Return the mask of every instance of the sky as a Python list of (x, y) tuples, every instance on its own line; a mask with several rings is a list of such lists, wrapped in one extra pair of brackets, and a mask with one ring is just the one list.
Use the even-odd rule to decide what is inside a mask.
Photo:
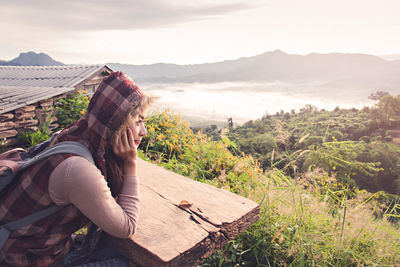
[(46, 53), (56, 60), (69, 64), (102, 64), (107, 63), (150, 64), (160, 62), (182, 64), (193, 64), (219, 61), (251, 56), (278, 49), (290, 54), (329, 53), (335, 52), (346, 53), (361, 53), (377, 55), (400, 54), (400, 0), (227, 0), (65, 0), (0, 0), (1, 17), (0, 22), (0, 60), (10, 60), (18, 56), (20, 52), (34, 51)]

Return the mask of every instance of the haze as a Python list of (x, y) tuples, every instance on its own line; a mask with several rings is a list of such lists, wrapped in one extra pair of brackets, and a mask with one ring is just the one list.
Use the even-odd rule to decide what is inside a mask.
[(27, 0), (16, 1), (10, 0), (0, 0), (2, 18), (0, 22), (0, 29), (3, 36), (0, 41), (0, 59), (9, 60), (17, 56), (20, 52), (29, 51), (43, 52), (67, 64), (115, 62), (137, 64), (148, 64), (158, 62), (169, 62), (181, 64), (212, 62), (260, 54), (266, 51), (280, 49), (288, 53), (298, 54), (339, 52), (348, 53), (363, 53), (377, 55), (398, 54), (400, 45), (400, 17), (397, 13), (400, 9), (400, 2), (395, 0), (342, 0), (332, 1), (310, 0), (258, 0), (248, 1), (238, 0), (208, 1), (124, 0), (107, 1), (103, 0), (78, 0), (62, 1), (40, 0), (35, 1)]

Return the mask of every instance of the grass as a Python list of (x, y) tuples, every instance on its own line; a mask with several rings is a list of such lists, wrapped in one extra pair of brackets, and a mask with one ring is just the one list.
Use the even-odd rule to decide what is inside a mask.
[[(398, 198), (382, 192), (370, 193), (364, 190), (356, 190), (352, 197), (348, 197), (348, 189), (334, 177), (321, 170), (315, 169), (304, 173), (294, 180), (286, 174), (285, 169), (295, 168), (294, 162), (300, 157), (301, 151), (293, 156), (293, 162), (281, 169), (277, 168), (276, 161), (264, 172), (252, 156), (240, 153), (234, 143), (225, 137), (220, 141), (214, 141), (200, 133), (194, 134), (187, 123), (181, 121), (180, 116), (168, 111), (152, 114), (147, 123), (148, 135), (141, 144), (139, 156), (145, 160), (153, 162), (184, 176), (222, 188), (249, 198), (260, 204), (260, 219), (235, 239), (230, 241), (221, 249), (203, 261), (200, 266), (400, 266), (400, 238), (399, 223), (394, 223), (400, 217), (395, 208), (400, 207)], [(271, 157), (273, 163), (274, 152)]]
[(329, 201), (306, 190), (282, 176), (282, 171), (274, 170), (267, 175), (264, 196), (261, 189), (257, 194), (253, 194), (253, 199), (261, 204), (261, 215), (259, 221), (220, 251), (210, 257), (203, 262), (202, 266), (345, 266), (394, 266), (400, 263), (400, 238), (399, 227), (383, 219), (377, 219), (373, 214), (375, 203), (371, 201), (360, 204), (360, 199), (356, 199), (337, 205), (335, 201)]
[(149, 135), (143, 143), (144, 154), (150, 157), (154, 162), (182, 175), (229, 190), (258, 202), (261, 208), (260, 219), (251, 227), (236, 238), (227, 243), (225, 247), (203, 261), (201, 266), (393, 266), (400, 265), (400, 237), (398, 224), (391, 223), (386, 219), (399, 214), (389, 214), (393, 209), (385, 209), (387, 194), (381, 192), (374, 194), (362, 190), (350, 191), (334, 177), (330, 177), (324, 172), (308, 172), (309, 180), (294, 180), (273, 164), (265, 173), (251, 156), (241, 154), (226, 141), (214, 141), (201, 134), (193, 134), (187, 124), (181, 123), (180, 118), (168, 111), (149, 117)]

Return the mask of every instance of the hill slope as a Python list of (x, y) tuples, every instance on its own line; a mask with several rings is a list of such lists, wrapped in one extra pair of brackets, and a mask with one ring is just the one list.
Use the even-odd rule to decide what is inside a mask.
[(0, 65), (24, 66), (51, 66), (66, 65), (63, 63), (55, 60), (51, 58), (51, 57), (44, 53), (40, 53), (38, 54), (34, 52), (30, 51), (31, 52), (22, 53), (17, 57), (9, 61), (0, 61)]
[(220, 62), (212, 63), (189, 65), (163, 64), (163, 63), (148, 65), (134, 65), (113, 63), (107, 64), (113, 69), (123, 71), (138, 81), (149, 82), (210, 82), (233, 81), (275, 81), (277, 80), (285, 82), (328, 82), (365, 83), (374, 83), (378, 84), (384, 81), (389, 84), (400, 84), (400, 61), (388, 61), (376, 56), (361, 54), (342, 54), (338, 53), (324, 54), (313, 53), (304, 56), (288, 54), (278, 50), (272, 52), (268, 52), (255, 56)]

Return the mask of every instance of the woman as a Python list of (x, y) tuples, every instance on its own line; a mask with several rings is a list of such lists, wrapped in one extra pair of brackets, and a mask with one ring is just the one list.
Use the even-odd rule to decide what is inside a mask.
[[(71, 236), (75, 231), (92, 222), (109, 234), (121, 238), (127, 238), (134, 234), (137, 226), (139, 201), (138, 194), (137, 159), (137, 147), (146, 132), (144, 123), (151, 100), (126, 76), (120, 72), (114, 72), (104, 78), (90, 101), (87, 112), (82, 118), (62, 131), (52, 142), (50, 146), (63, 141), (76, 141), (86, 146), (94, 157), (95, 165), (81, 157), (70, 154), (56, 155), (24, 171), (21, 177), (0, 200), (0, 224), (6, 223), (43, 209), (54, 204), (67, 206), (58, 212), (46, 218), (12, 232), (0, 253), (0, 266), (51, 266), (81, 263), (88, 260), (76, 256), (75, 251), (70, 252), (72, 244)], [(89, 245), (94, 239), (94, 235), (89, 234)]]

